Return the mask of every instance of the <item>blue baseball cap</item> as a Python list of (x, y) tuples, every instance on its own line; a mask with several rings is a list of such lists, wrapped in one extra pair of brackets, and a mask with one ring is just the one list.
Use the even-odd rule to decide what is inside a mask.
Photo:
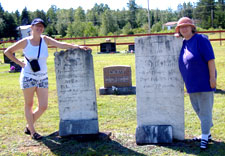
[(45, 28), (46, 26), (44, 22), (41, 18), (36, 18), (32, 21), (31, 25), (35, 25), (39, 23), (43, 24)]

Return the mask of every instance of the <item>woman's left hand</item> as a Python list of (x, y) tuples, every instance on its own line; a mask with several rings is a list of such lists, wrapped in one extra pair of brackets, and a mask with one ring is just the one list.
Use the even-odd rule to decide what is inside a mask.
[(87, 50), (92, 50), (92, 49), (86, 46), (79, 46), (80, 49)]
[(210, 84), (211, 88), (216, 88), (216, 79), (214, 78), (210, 78)]

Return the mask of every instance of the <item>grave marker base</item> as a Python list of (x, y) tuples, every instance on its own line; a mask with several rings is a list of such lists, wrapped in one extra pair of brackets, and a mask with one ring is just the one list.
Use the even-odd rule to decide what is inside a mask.
[(172, 126), (170, 125), (145, 125), (136, 128), (136, 144), (139, 145), (151, 144), (164, 143), (172, 143), (172, 138), (173, 140), (172, 133)]
[(136, 94), (136, 87), (134, 86), (130, 87), (125, 87), (107, 88), (101, 87), (99, 90), (99, 94), (102, 95), (129, 95)]
[(59, 135), (62, 136), (76, 135), (81, 134), (97, 134), (99, 133), (98, 120), (96, 119), (91, 119), (89, 120), (60, 120), (59, 131)]

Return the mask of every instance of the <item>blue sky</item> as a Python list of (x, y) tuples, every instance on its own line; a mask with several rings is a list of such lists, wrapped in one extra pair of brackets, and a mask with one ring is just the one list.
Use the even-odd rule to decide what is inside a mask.
[[(38, 9), (40, 10), (44, 10), (45, 12), (52, 6), (50, 5), (55, 5), (58, 7), (56, 8), (65, 9), (73, 8), (75, 9), (80, 6), (85, 10), (90, 9), (94, 6), (95, 3), (99, 4), (101, 3), (108, 4), (109, 8), (113, 10), (117, 9), (122, 10), (123, 8), (127, 9), (127, 4), (130, 0), (0, 0), (1, 5), (5, 11), (12, 12), (16, 12), (14, 11), (19, 10), (20, 13), (25, 7), (26, 6), (29, 11), (34, 11)], [(149, 0), (150, 6), (150, 9), (157, 9), (164, 10), (170, 8), (171, 8), (176, 11), (178, 3), (189, 2), (196, 2), (199, 0)], [(136, 4), (143, 7), (143, 8), (147, 8), (147, 2), (148, 0), (135, 0)]]

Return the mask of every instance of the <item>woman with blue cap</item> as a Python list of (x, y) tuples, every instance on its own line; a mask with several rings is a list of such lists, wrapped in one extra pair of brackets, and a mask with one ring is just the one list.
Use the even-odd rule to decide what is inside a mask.
[[(25, 105), (25, 114), (27, 125), (25, 129), (25, 134), (31, 135), (32, 139), (38, 140), (43, 138), (40, 134), (36, 132), (34, 125), (35, 122), (37, 121), (47, 108), (48, 104), (48, 80), (47, 67), (48, 49), (48, 45), (54, 46), (63, 49), (68, 49), (70, 48), (75, 49), (79, 48), (80, 49), (88, 50), (91, 49), (85, 46), (80, 46), (58, 41), (48, 36), (42, 34), (46, 25), (43, 20), (39, 18), (35, 18), (31, 24), (31, 36), (22, 39), (6, 49), (4, 53), (10, 59), (14, 62), (22, 67), (20, 78), (20, 85), (24, 95)], [(23, 49), (23, 53), (25, 57), (25, 62), (23, 62), (16, 58), (16, 57), (12, 54), (21, 49)], [(36, 93), (38, 100), (38, 106), (33, 112), (34, 95)]]

